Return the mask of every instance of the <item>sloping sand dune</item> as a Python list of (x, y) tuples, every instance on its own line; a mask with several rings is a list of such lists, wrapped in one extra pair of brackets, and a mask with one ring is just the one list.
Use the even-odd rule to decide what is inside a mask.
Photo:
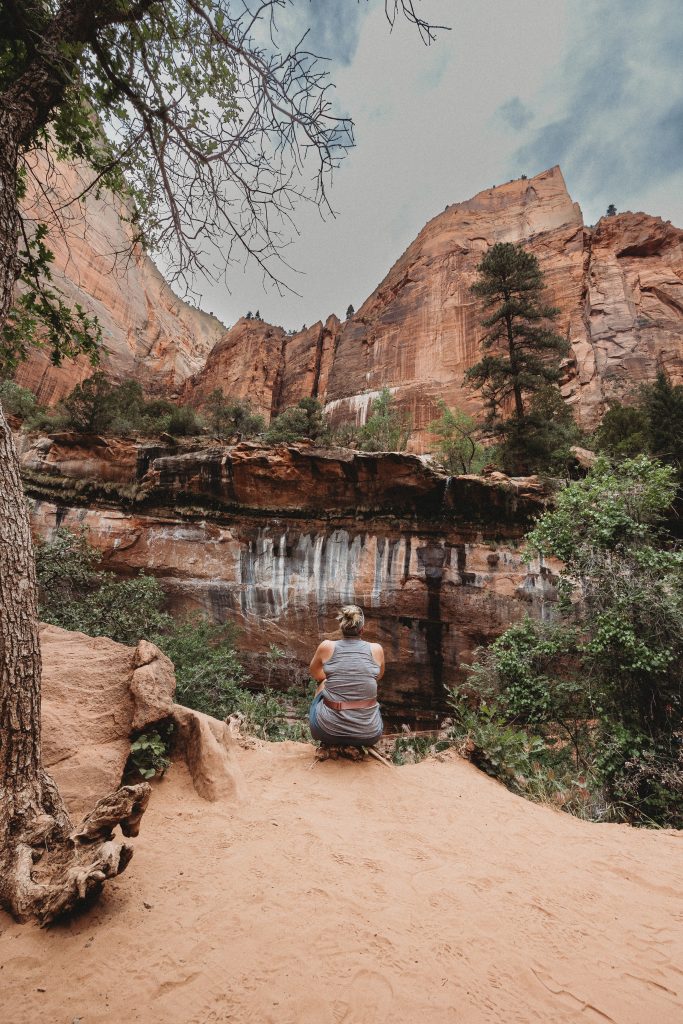
[(71, 924), (44, 931), (0, 917), (0, 1017), (4, 1024), (97, 1024), (141, 1021), (147, 1024), (301, 1024), (363, 1024), (580, 1022), (584, 1024), (679, 1024), (683, 1018), (683, 835), (587, 824), (516, 798), (458, 758), (391, 770), (376, 762), (313, 764), (311, 746), (284, 743), (237, 752), (242, 777), (240, 803), (208, 804), (196, 796), (184, 766), (175, 766), (155, 791), (131, 865), (94, 910)]

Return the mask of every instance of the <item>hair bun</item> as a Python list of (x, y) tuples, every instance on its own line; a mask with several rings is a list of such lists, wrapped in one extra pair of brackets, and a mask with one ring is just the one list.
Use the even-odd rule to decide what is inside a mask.
[(358, 605), (346, 605), (341, 608), (337, 617), (342, 633), (349, 636), (358, 635), (364, 627), (365, 621), (363, 610)]

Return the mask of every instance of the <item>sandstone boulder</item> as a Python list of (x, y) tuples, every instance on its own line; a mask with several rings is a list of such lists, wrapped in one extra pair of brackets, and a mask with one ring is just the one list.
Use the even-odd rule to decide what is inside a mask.
[(43, 624), (40, 634), (43, 668), (42, 702), (43, 754), (45, 766), (54, 777), (73, 819), (78, 817), (119, 786), (130, 751), (130, 737), (161, 721), (172, 720), (177, 727), (177, 755), (185, 757), (199, 795), (212, 800), (236, 793), (235, 773), (230, 756), (231, 735), (227, 725), (173, 703), (175, 680), (172, 662), (154, 645), (144, 640), (134, 649), (101, 637), (95, 638)]

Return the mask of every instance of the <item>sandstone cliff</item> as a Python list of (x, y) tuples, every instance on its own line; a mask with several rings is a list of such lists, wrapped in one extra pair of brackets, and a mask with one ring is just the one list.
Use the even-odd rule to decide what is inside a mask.
[[(36, 169), (36, 179), (43, 187), (34, 186), (23, 206), (28, 219), (54, 225), (53, 207), (60, 207), (61, 229), (51, 228), (48, 242), (56, 258), (52, 266), (54, 282), (72, 304), (80, 303), (88, 313), (97, 315), (103, 330), (103, 368), (117, 378), (137, 376), (150, 391), (172, 393), (191, 374), (198, 370), (225, 330), (220, 321), (181, 300), (169, 286), (152, 261), (132, 239), (133, 234), (125, 205), (108, 192), (89, 192), (80, 203), (71, 201), (90, 183), (89, 172), (77, 166), (60, 164), (50, 171), (43, 162)], [(48, 358), (37, 349), (28, 363), (20, 367), (17, 380), (37, 393), (41, 401), (52, 405), (93, 372), (87, 360), (66, 361), (60, 369), (52, 366)]]
[(537, 479), (445, 478), (411, 454), (366, 454), (292, 446), (267, 449), (256, 445), (188, 445), (180, 449), (123, 442), (58, 435), (37, 441), (21, 455), (25, 484), (32, 501), (35, 534), (47, 538), (60, 524), (76, 531), (85, 526), (91, 543), (103, 552), (106, 564), (118, 572), (145, 571), (157, 575), (177, 613), (199, 611), (218, 621), (234, 620), (242, 629), (240, 644), (256, 682), (266, 682), (263, 657), (272, 643), (306, 666), (320, 635), (335, 631), (338, 605), (355, 600), (367, 609), (369, 635), (386, 645), (388, 669), (383, 685), (384, 703), (397, 714), (444, 707), (444, 686), (461, 679), (475, 647), (490, 640), (527, 610), (540, 615), (545, 602), (555, 600), (552, 569), (538, 562), (525, 565), (519, 545), (526, 527), (544, 506), (545, 495)]
[[(683, 231), (641, 212), (602, 219), (594, 229), (585, 227), (579, 206), (571, 198), (557, 166), (529, 180), (517, 180), (483, 192), (468, 201), (452, 205), (428, 223), (351, 320), (327, 322), (291, 337), (270, 326), (242, 320), (222, 341), (203, 369), (186, 385), (185, 396), (199, 402), (210, 384), (245, 395), (252, 386), (261, 410), (276, 413), (307, 393), (323, 399), (332, 422), (351, 420), (362, 425), (377, 391), (387, 385), (412, 416), (415, 428), (411, 447), (421, 451), (426, 427), (435, 414), (437, 398), (475, 411), (479, 399), (463, 388), (463, 373), (477, 360), (482, 312), (469, 292), (482, 252), (497, 241), (521, 242), (537, 255), (548, 286), (548, 299), (562, 310), (556, 326), (572, 344), (563, 379), (563, 394), (584, 426), (594, 426), (611, 398), (626, 396), (638, 384), (653, 378), (659, 365), (665, 366), (675, 381), (683, 380)], [(279, 361), (276, 341), (265, 343), (269, 334), (281, 342)]]

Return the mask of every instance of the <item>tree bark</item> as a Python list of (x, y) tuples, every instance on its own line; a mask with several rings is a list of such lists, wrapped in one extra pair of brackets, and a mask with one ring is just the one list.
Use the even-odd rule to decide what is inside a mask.
[[(40, 707), (41, 661), (38, 633), (35, 570), (28, 512), (21, 483), (19, 464), (9, 427), (0, 406), (0, 904), (22, 921), (34, 915), (45, 924), (101, 891), (104, 880), (123, 871), (133, 852), (129, 845), (112, 839), (113, 826), (120, 823), (125, 835), (137, 834), (138, 822), (149, 798), (149, 786), (125, 787), (105, 801), (105, 813), (99, 813), (99, 829), (94, 832), (84, 823), (75, 832), (56, 786), (42, 766)], [(17, 268), (17, 174), (20, 146), (35, 130), (61, 96), (65, 78), (45, 58), (0, 98), (0, 328), (5, 322), (13, 302)]]

